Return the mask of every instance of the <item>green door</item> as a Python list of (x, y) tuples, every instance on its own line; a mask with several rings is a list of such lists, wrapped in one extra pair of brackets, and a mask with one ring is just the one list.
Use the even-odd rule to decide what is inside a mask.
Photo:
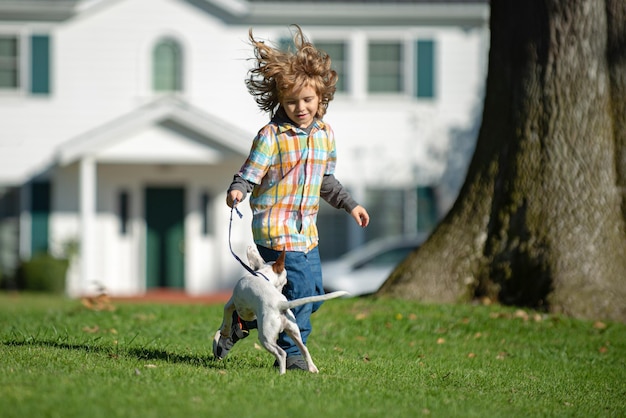
[(168, 188), (164, 187), (154, 188), (148, 187), (145, 192), (145, 216), (147, 229), (146, 250), (146, 282), (148, 288), (184, 288), (184, 189), (174, 187)]

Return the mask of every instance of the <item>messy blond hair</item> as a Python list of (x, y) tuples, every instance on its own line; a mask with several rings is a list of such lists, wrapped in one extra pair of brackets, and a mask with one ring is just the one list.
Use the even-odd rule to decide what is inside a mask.
[(249, 39), (254, 48), (255, 60), (255, 67), (249, 71), (249, 77), (246, 81), (247, 89), (254, 97), (261, 110), (268, 112), (273, 116), (285, 94), (292, 92), (296, 93), (306, 86), (312, 87), (317, 93), (320, 98), (320, 103), (315, 117), (322, 118), (326, 112), (329, 102), (333, 99), (336, 88), (337, 74), (331, 67), (331, 60), (327, 53), (318, 49), (310, 42), (306, 38), (298, 25), (292, 25), (296, 30), (293, 36), (294, 51), (283, 51), (277, 48), (266, 45), (263, 41), (256, 41), (250, 28), (249, 32)]

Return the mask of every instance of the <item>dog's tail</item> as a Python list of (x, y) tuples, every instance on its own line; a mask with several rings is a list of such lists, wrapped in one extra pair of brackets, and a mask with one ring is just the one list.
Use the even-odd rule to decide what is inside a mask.
[(307, 297), (296, 299), (290, 301), (284, 302), (280, 305), (280, 310), (283, 311), (297, 307), (305, 304), (323, 301), (336, 298), (347, 295), (349, 295), (349, 293), (345, 291), (334, 291), (336, 292), (326, 293), (328, 294)]

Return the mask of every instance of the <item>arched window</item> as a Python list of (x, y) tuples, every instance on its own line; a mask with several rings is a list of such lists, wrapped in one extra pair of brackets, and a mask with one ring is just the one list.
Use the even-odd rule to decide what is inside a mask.
[(182, 49), (177, 41), (169, 38), (158, 41), (153, 50), (152, 63), (153, 78), (152, 82), (153, 90), (159, 92), (169, 92), (182, 91), (183, 85), (183, 68)]

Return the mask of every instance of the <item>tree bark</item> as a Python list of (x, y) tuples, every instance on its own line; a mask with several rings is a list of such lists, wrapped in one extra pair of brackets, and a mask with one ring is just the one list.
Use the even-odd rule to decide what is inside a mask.
[(616, 144), (616, 160), (617, 182), (622, 199), (622, 215), (626, 220), (626, 2), (622, 0), (606, 0), (607, 20), (607, 57), (610, 75), (612, 114), (614, 132)]
[(535, 307), (580, 317), (626, 320), (626, 239), (623, 210), (625, 119), (624, 53), (626, 46), (623, 0), (493, 0), (491, 4), (491, 46), (482, 126), (466, 180), (455, 204), (424, 245), (399, 265), (377, 294), (437, 302), (466, 301), (475, 297), (488, 297), (503, 303)]

